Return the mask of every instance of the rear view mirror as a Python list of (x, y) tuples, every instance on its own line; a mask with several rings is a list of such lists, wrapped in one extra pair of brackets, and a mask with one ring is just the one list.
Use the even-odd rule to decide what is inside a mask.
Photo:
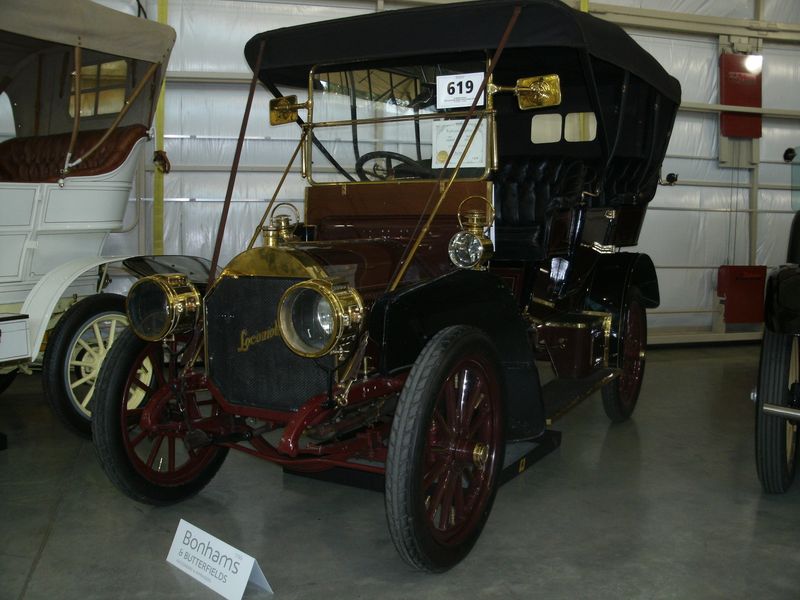
[(518, 105), (521, 110), (528, 110), (559, 105), (561, 102), (560, 80), (558, 75), (552, 74), (518, 79), (514, 91), (518, 101)]
[(299, 116), (298, 113), (299, 109), (303, 109), (307, 108), (307, 103), (302, 103), (298, 104), (296, 95), (293, 95), (284, 97), (272, 99), (269, 104), (270, 121), (270, 125), (281, 125), (296, 122)]

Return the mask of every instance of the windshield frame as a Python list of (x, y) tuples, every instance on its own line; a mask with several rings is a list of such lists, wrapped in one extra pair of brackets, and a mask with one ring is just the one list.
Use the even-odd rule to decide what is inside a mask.
[[(302, 164), (303, 172), (311, 186), (321, 186), (396, 184), (415, 182), (436, 182), (439, 177), (389, 179), (382, 181), (363, 181), (358, 179), (351, 181), (320, 181), (314, 179), (313, 152), (315, 142), (323, 143), (314, 136), (315, 129), (364, 125), (443, 120), (444, 116), (462, 124), (469, 115), (469, 108), (442, 113), (347, 119), (314, 122), (315, 93), (314, 84), (316, 75), (321, 72), (334, 72), (337, 68), (342, 71), (373, 68), (378, 69), (387, 67), (387, 65), (346, 65), (326, 63), (313, 66), (309, 71), (307, 87), (308, 100), (307, 105), (308, 112), (306, 121), (303, 126), (307, 133), (303, 148)], [(485, 151), (486, 160), (481, 176), (458, 177), (458, 181), (483, 181), (488, 179), (491, 172), (497, 168), (497, 146), (493, 95), (488, 92), (492, 80), (491, 75), (487, 82), (484, 107), (475, 109), (470, 118), (486, 130)], [(458, 154), (451, 156), (447, 169), (448, 177), (457, 170)], [(315, 169), (317, 173), (341, 172), (335, 163)], [(490, 61), (487, 56), (482, 62), (484, 78), (489, 68)]]

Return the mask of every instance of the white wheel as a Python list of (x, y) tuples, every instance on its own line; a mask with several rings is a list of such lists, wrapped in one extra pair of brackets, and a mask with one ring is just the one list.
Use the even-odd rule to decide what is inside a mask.
[(43, 368), (43, 383), (45, 394), (57, 416), (70, 428), (87, 437), (91, 434), (92, 401), (95, 393), (95, 384), (99, 370), (109, 350), (115, 341), (129, 325), (124, 309), (124, 297), (111, 294), (97, 294), (83, 299), (68, 310), (62, 317), (52, 332), (45, 353)]

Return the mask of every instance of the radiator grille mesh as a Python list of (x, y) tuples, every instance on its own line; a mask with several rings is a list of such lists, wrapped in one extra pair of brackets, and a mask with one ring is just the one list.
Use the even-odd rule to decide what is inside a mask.
[(311, 397), (326, 391), (328, 387), (328, 376), (326, 372), (332, 365), (331, 356), (316, 360), (299, 357), (289, 350), (278, 333), (276, 325), (278, 303), (284, 291), (299, 280), (260, 277), (223, 278), (206, 300), (206, 338), (208, 353), (208, 370), (211, 380), (231, 404), (285, 411), (295, 411)]

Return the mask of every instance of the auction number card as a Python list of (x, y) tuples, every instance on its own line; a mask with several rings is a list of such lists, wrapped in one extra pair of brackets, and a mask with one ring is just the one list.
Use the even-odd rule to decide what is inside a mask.
[[(485, 75), (481, 72), (475, 73), (457, 74), (437, 76), (436, 80), (437, 84), (437, 94), (436, 107), (440, 110), (452, 108), (467, 108), (471, 107)], [(485, 101), (485, 95), (482, 93), (477, 105), (483, 105)]]

